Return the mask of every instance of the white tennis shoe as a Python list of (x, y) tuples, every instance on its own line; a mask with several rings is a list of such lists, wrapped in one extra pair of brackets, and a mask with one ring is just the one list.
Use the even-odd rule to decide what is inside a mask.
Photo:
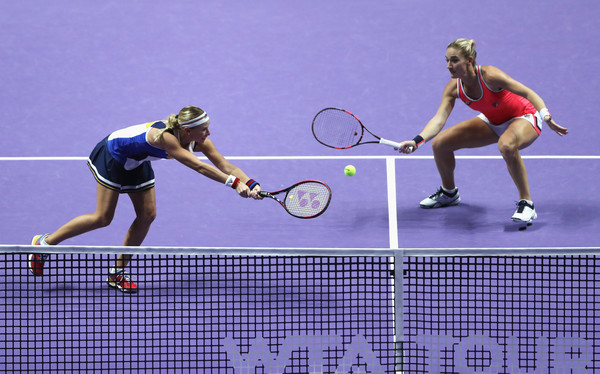
[(517, 204), (517, 209), (512, 217), (512, 220), (518, 222), (530, 222), (537, 218), (537, 214), (534, 207), (533, 203), (526, 200), (520, 200)]
[(460, 196), (457, 187), (453, 193), (446, 192), (441, 186), (438, 191), (420, 202), (421, 209), (422, 208), (428, 209), (444, 207), (456, 205), (460, 202)]

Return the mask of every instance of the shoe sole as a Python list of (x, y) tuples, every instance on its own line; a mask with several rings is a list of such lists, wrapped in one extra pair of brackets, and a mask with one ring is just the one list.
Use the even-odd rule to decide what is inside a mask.
[(109, 282), (111, 281), (106, 281), (107, 285), (112, 288), (124, 293), (137, 293), (137, 289), (133, 290), (131, 290), (120, 287), (116, 284)]
[(31, 245), (37, 245), (36, 242), (39, 241), (37, 240), (43, 236), (44, 235), (38, 235), (34, 236), (32, 240)]
[(537, 213), (534, 213), (534, 214), (530, 220), (523, 220), (518, 218), (512, 217), (512, 221), (519, 223), (529, 223), (533, 221), (535, 219), (537, 219)]
[(437, 203), (432, 206), (422, 205), (420, 203), (420, 207), (424, 209), (433, 209), (447, 207), (454, 206), (459, 204), (461, 200), (460, 197), (448, 204), (443, 204)]

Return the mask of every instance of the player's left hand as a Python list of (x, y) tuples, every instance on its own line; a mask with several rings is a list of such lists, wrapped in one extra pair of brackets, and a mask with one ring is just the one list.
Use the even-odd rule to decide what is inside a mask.
[(251, 197), (251, 192), (249, 188), (249, 187), (242, 183), (238, 183), (236, 190), (240, 197), (247, 198)]
[(545, 122), (548, 126), (551, 129), (559, 135), (561, 136), (569, 134), (568, 133), (568, 129), (559, 125), (550, 117), (548, 120), (544, 119)]

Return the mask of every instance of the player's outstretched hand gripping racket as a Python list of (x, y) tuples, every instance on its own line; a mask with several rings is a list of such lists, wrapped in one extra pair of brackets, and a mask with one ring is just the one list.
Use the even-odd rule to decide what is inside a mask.
[[(268, 197), (275, 200), (291, 215), (298, 218), (308, 219), (317, 217), (323, 213), (329, 205), (331, 198), (331, 190), (328, 185), (322, 182), (313, 180), (305, 180), (297, 183), (287, 188), (277, 191), (271, 192), (261, 191), (260, 195), (264, 197)], [(283, 195), (277, 198), (276, 195)]]
[[(318, 112), (314, 118), (312, 124), (312, 131), (315, 138), (319, 143), (332, 148), (341, 149), (348, 149), (362, 144), (377, 143), (386, 145), (400, 149), (400, 143), (395, 142), (379, 137), (368, 130), (356, 116), (347, 110), (335, 108), (325, 108)], [(376, 139), (370, 140), (362, 141), (365, 131)]]

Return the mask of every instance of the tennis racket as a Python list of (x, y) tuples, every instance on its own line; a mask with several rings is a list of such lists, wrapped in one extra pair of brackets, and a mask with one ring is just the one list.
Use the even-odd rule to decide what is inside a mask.
[[(359, 145), (371, 143), (377, 143), (387, 145), (396, 148), (401, 148), (400, 143), (395, 142), (379, 137), (368, 130), (356, 116), (347, 110), (335, 108), (325, 108), (318, 112), (314, 118), (312, 124), (312, 131), (315, 138), (318, 142), (328, 147), (339, 149), (348, 149)], [(362, 140), (366, 132), (375, 138), (372, 140)]]
[[(318, 217), (328, 208), (331, 198), (331, 190), (328, 185), (322, 182), (313, 180), (305, 180), (297, 183), (287, 188), (277, 191), (271, 192), (261, 191), (260, 195), (264, 197), (268, 197), (278, 202), (284, 208), (286, 212), (295, 217), (306, 219)], [(280, 198), (275, 196), (280, 194)]]

